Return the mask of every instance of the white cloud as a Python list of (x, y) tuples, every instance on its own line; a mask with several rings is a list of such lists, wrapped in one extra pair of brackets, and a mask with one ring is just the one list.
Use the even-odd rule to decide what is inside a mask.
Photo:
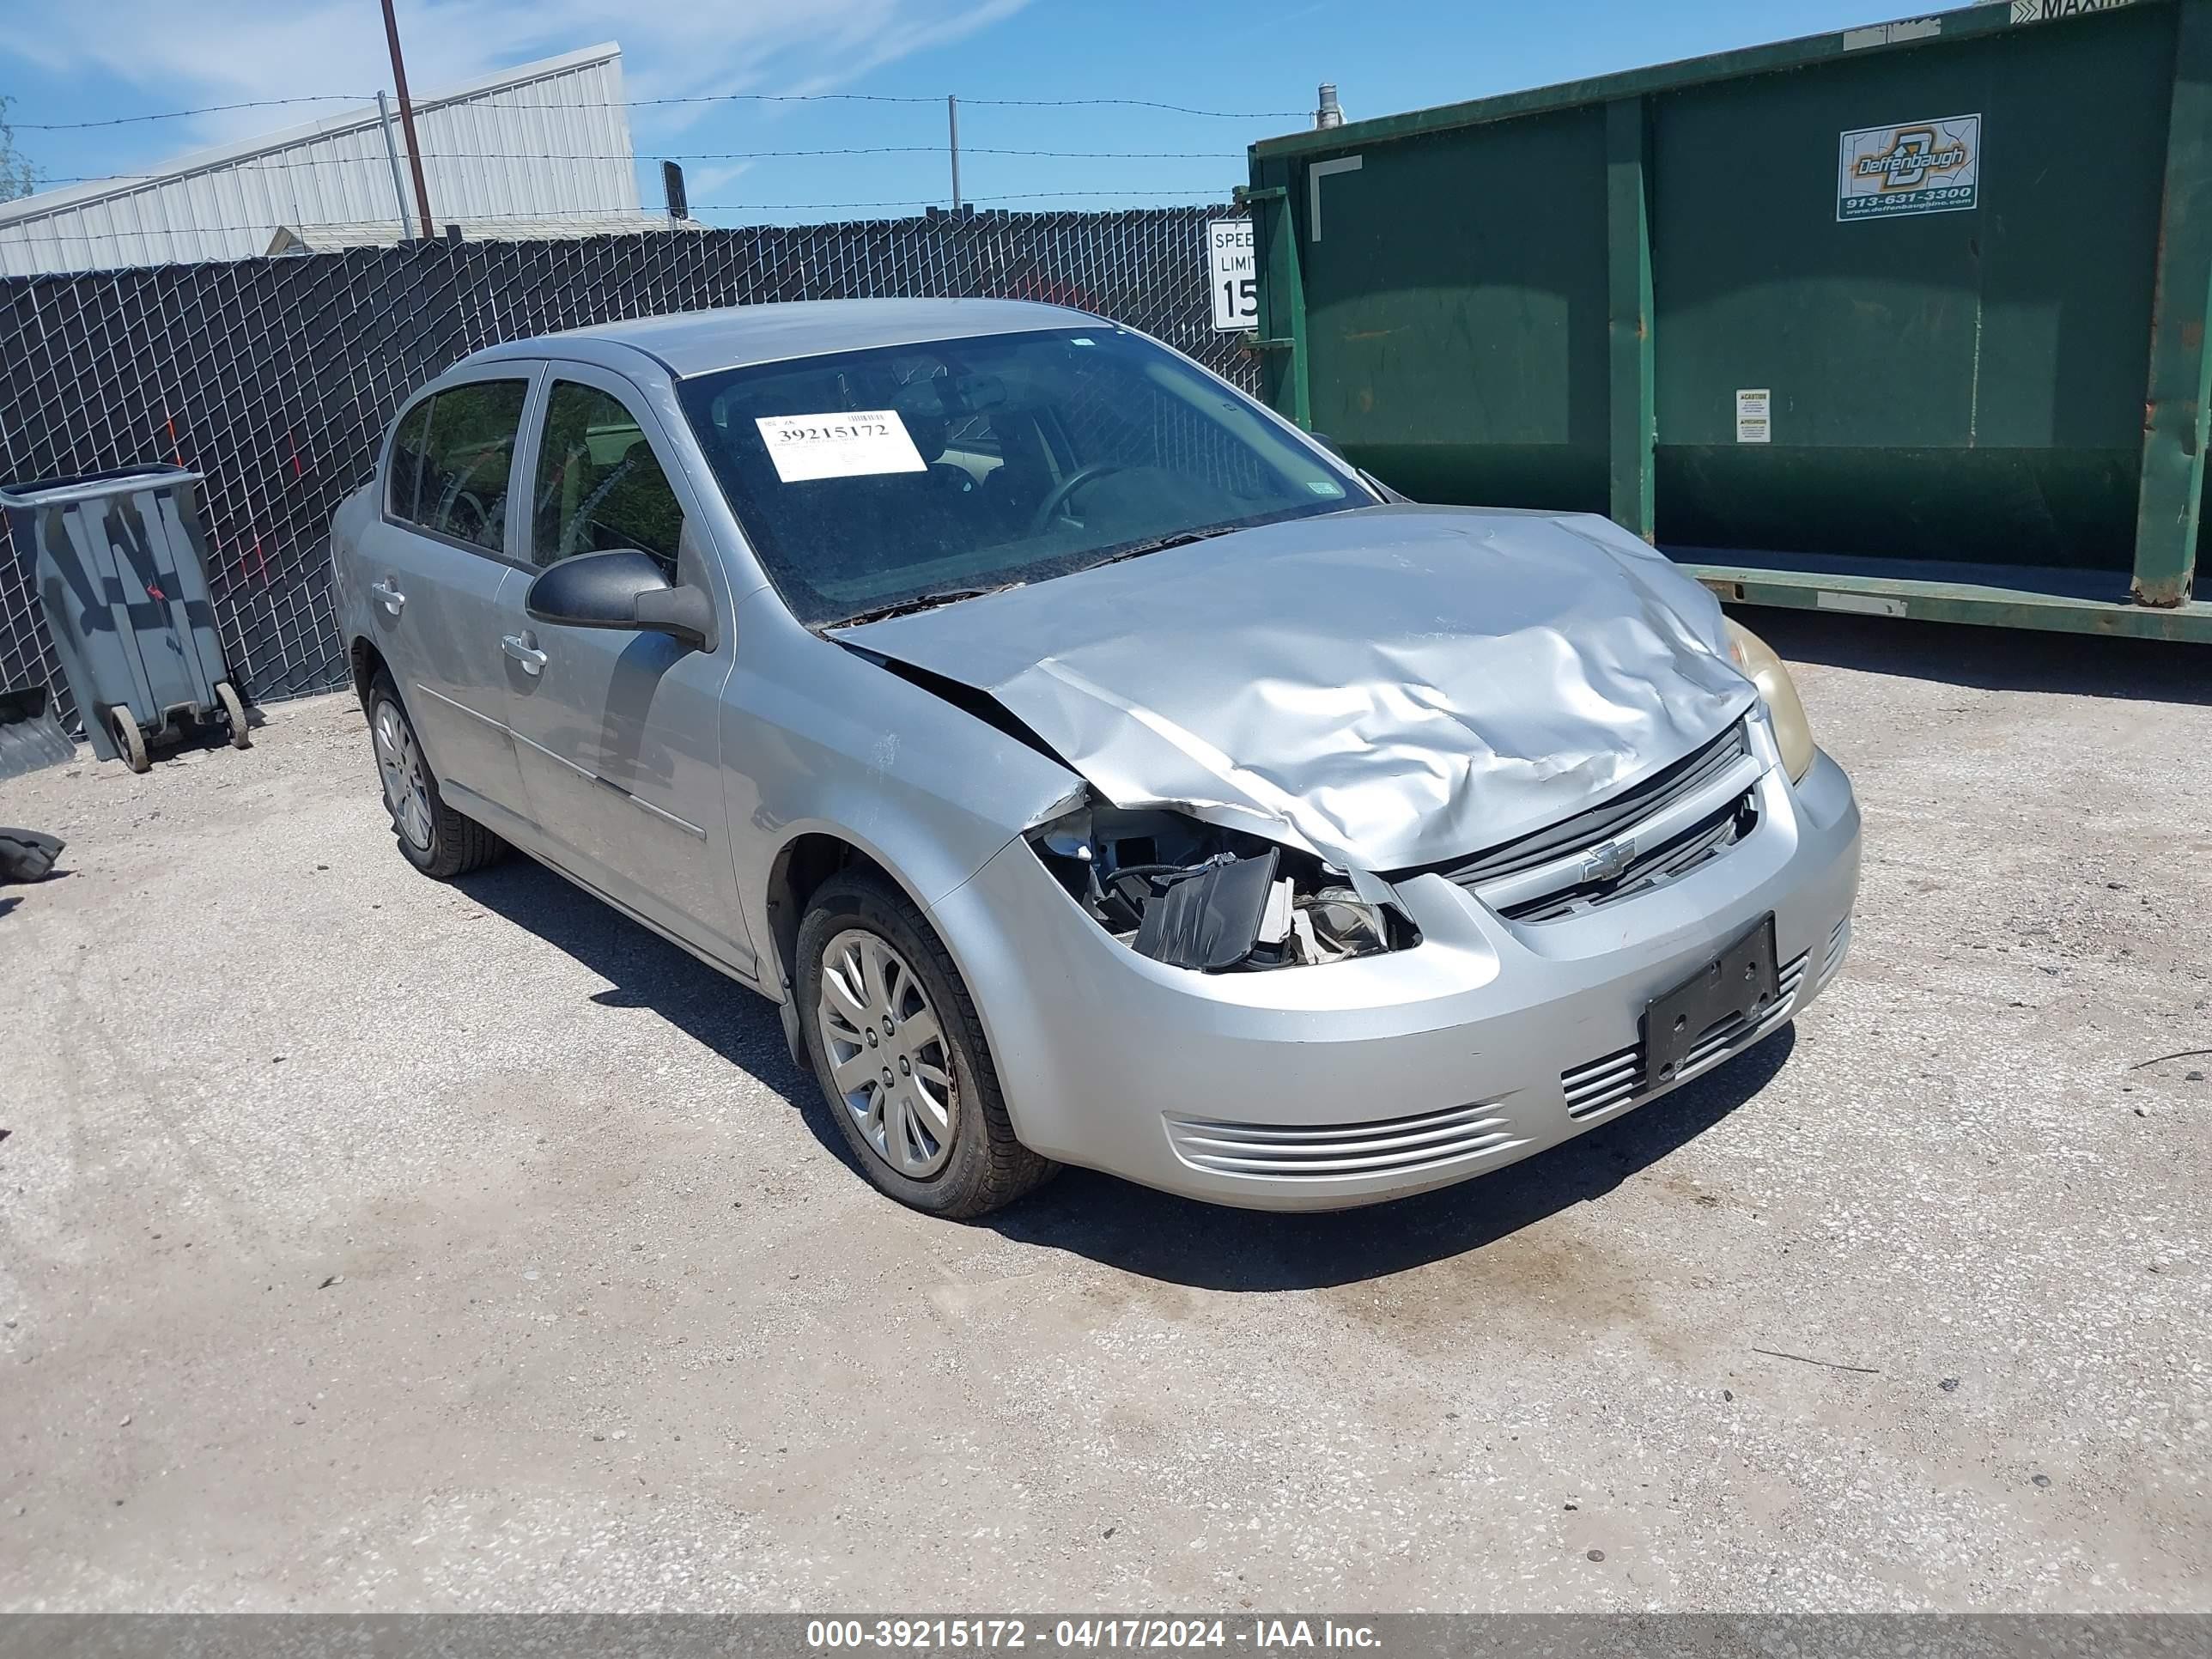
[[(632, 100), (733, 92), (793, 93), (836, 89), (908, 55), (956, 40), (1018, 12), (1027, 0), (714, 0), (704, 3), (641, 4), (635, 0), (399, 0), (398, 11), (412, 91), (423, 95), (514, 64), (613, 39), (623, 47), (626, 91)], [(94, 68), (143, 88), (162, 106), (216, 104), (329, 92), (368, 95), (391, 81), (379, 9), (373, 0), (226, 0), (216, 14), (168, 0), (78, 0), (40, 8), (11, 21), (6, 49), (58, 76)], [(331, 112), (330, 106), (247, 110), (198, 118), (190, 144), (221, 142)], [(713, 106), (679, 105), (634, 111), (634, 124), (670, 131)]]
[(703, 206), (710, 200), (714, 193), (750, 171), (757, 163), (748, 161), (725, 164), (695, 163), (686, 166), (687, 194)]

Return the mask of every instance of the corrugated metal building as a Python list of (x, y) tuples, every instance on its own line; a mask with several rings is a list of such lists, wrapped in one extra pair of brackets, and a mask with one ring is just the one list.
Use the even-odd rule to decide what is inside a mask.
[[(374, 241), (397, 240), (403, 216), (380, 111), (373, 105), (314, 123), (179, 158), (147, 174), (67, 187), (0, 205), (0, 274), (15, 275), (254, 257), (268, 252), (279, 228), (343, 225), (377, 231)], [(608, 43), (520, 67), (416, 101), (416, 118), (434, 226), (460, 222), (471, 235), (495, 235), (504, 222), (542, 236), (544, 221), (592, 214), (599, 234), (634, 216), (638, 230), (667, 228), (666, 219), (641, 211), (623, 88), (620, 46)], [(406, 167), (405, 136), (394, 112), (391, 135)], [(412, 229), (411, 183), (404, 216)]]

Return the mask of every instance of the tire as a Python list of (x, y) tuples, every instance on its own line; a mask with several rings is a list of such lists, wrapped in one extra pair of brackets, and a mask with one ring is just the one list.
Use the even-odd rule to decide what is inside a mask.
[(236, 749), (244, 750), (250, 747), (251, 740), (246, 713), (237, 691), (229, 681), (217, 681), (214, 689), (220, 706), (229, 727), (231, 744)]
[(492, 832), (446, 805), (393, 682), (380, 670), (373, 680), (367, 704), (373, 750), (386, 805), (400, 851), (420, 872), (441, 881), (484, 867), (504, 855), (507, 845)]
[(65, 843), (59, 837), (21, 828), (0, 828), (0, 883), (29, 883), (41, 880), (49, 875)]
[(144, 775), (150, 770), (150, 760), (143, 734), (137, 720), (127, 708), (117, 706), (108, 711), (109, 724), (123, 757), (131, 772)]
[[(810, 902), (798, 936), (798, 1016), (827, 1108), (870, 1180), (887, 1194), (924, 1213), (949, 1219), (971, 1219), (1009, 1204), (1047, 1181), (1060, 1166), (1024, 1147), (1014, 1135), (980, 1018), (950, 954), (913, 902), (889, 879), (873, 872), (847, 872), (825, 881)], [(918, 1021), (934, 1014), (936, 1036), (916, 1044), (883, 1023), (886, 1006), (893, 1024), (923, 1030)], [(885, 948), (898, 973), (866, 960), (866, 940)], [(949, 1134), (927, 1114), (933, 1098), (946, 1103)], [(841, 1066), (860, 1097), (850, 1100), (838, 1081)], [(858, 983), (864, 994), (857, 1004), (849, 995)]]

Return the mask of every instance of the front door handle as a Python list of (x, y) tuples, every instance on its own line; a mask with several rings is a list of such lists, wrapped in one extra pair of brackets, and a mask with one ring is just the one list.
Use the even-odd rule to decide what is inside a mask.
[(405, 602), (405, 595), (387, 580), (372, 583), (368, 589), (369, 594), (392, 615), (397, 617)]
[(534, 647), (534, 635), (509, 635), (502, 637), (502, 646), (506, 654), (520, 664), (526, 672), (534, 676), (541, 673), (547, 661), (547, 653)]

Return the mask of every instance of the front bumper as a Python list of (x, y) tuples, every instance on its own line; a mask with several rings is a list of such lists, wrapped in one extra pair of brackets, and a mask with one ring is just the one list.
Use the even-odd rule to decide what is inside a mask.
[[(1347, 963), (1254, 974), (1203, 975), (1142, 958), (1109, 938), (1066, 896), (1024, 842), (1013, 842), (932, 912), (976, 998), (1017, 1134), (1039, 1153), (1208, 1201), (1266, 1209), (1327, 1209), (1382, 1200), (1460, 1181), (1533, 1155), (1671, 1091), (1781, 1028), (1832, 979), (1843, 963), (1859, 872), (1859, 812), (1846, 775), (1823, 753), (1794, 788), (1776, 764), (1759, 781), (1759, 824), (1726, 855), (1659, 890), (1565, 920), (1522, 925), (1503, 920), (1440, 875), (1417, 876), (1396, 890), (1424, 936), (1413, 949)], [(1719, 1034), (1671, 1084), (1656, 1088), (1641, 1074), (1638, 1021), (1644, 1005), (1696, 970), (1771, 910), (1785, 995), (1762, 1022)]]

